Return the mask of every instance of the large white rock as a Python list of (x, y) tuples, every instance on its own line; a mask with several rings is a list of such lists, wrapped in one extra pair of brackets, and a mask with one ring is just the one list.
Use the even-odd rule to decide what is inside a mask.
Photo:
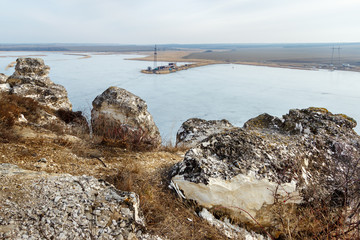
[[(248, 121), (243, 128), (234, 128), (228, 131), (212, 135), (204, 140), (186, 153), (183, 161), (175, 165), (171, 173), (171, 185), (182, 198), (194, 200), (200, 205), (216, 211), (222, 210), (233, 218), (237, 219), (255, 229), (261, 226), (268, 227), (277, 232), (276, 228), (281, 225), (276, 210), (279, 206), (287, 210), (291, 204), (295, 208), (321, 202), (333, 208), (344, 206), (345, 202), (350, 208), (356, 206), (360, 196), (358, 191), (360, 174), (360, 138), (352, 129), (357, 125), (353, 119), (342, 114), (333, 114), (322, 108), (309, 108), (300, 110), (296, 109), (292, 110), (281, 119), (265, 114), (259, 116)], [(351, 197), (345, 198), (346, 194), (351, 192)], [(344, 178), (348, 181), (345, 187)]]
[(134, 147), (149, 148), (157, 148), (161, 143), (161, 137), (158, 129), (153, 120), (152, 116), (147, 110), (146, 102), (137, 96), (121, 88), (115, 87), (110, 87), (100, 95), (96, 97), (92, 104), (94, 105), (91, 114), (91, 119), (93, 134), (104, 137), (104, 141), (112, 142), (119, 145)]

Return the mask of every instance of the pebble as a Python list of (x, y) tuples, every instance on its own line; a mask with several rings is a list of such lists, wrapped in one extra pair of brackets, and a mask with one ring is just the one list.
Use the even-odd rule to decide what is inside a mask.
[(124, 238), (121, 234), (117, 236), (116, 239), (117, 240), (124, 240)]
[(101, 211), (100, 210), (97, 210), (93, 211), (93, 214), (97, 216), (100, 216), (101, 215)]
[(126, 226), (125, 220), (124, 222), (123, 220), (120, 224), (120, 227), (123, 228)]
[(42, 158), (37, 161), (40, 163), (47, 163), (47, 159), (46, 158)]

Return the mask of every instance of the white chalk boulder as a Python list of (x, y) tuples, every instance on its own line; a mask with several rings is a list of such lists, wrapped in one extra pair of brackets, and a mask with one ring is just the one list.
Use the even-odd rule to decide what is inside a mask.
[(92, 131), (95, 135), (103, 137), (103, 141), (117, 145), (131, 148), (150, 149), (157, 148), (161, 143), (161, 137), (158, 129), (154, 122), (151, 114), (147, 110), (147, 103), (139, 97), (121, 88), (115, 87), (110, 87), (100, 95), (96, 97), (92, 104), (94, 105), (91, 114)]

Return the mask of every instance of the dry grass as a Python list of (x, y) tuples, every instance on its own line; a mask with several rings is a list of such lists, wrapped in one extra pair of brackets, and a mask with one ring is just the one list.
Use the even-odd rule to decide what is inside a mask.
[[(176, 163), (182, 160), (186, 149), (181, 147), (174, 147), (169, 143), (158, 151), (138, 152), (130, 151), (120, 148), (103, 145), (90, 141), (72, 142), (60, 137), (51, 141), (42, 138), (37, 139), (18, 141), (11, 141), (0, 145), (0, 162), (6, 162), (16, 164), (23, 168), (38, 171), (40, 170), (53, 173), (68, 173), (74, 175), (88, 175), (103, 179), (113, 184), (120, 190), (136, 192), (140, 198), (141, 210), (143, 211), (148, 230), (152, 233), (170, 239), (227, 239), (224, 235), (204, 220), (198, 217), (196, 213), (196, 206), (181, 200), (168, 188), (169, 183), (168, 174), (170, 168)], [(318, 201), (318, 205), (298, 207), (297, 205), (285, 204), (279, 201), (274, 209), (280, 223), (276, 239), (359, 239), (359, 205), (351, 211), (346, 208), (341, 208), (337, 211)], [(49, 163), (42, 165), (37, 162), (41, 158), (46, 158)], [(344, 221), (355, 212), (350, 222)], [(98, 159), (102, 159), (106, 166), (106, 168)], [(221, 213), (214, 213), (221, 218)]]
[[(173, 165), (183, 159), (186, 147), (174, 147), (170, 142), (156, 151), (132, 151), (117, 147), (100, 144), (86, 132), (82, 134), (82, 141), (71, 141), (61, 135), (51, 141), (44, 138), (38, 138), (29, 140), (21, 139), (12, 133), (11, 128), (21, 113), (27, 118), (36, 121), (40, 116), (39, 109), (43, 109), (36, 102), (30, 99), (9, 95), (2, 95), (0, 99), (0, 135), (2, 143), (0, 147), (0, 161), (15, 164), (25, 169), (55, 173), (68, 173), (74, 175), (88, 175), (107, 180), (121, 190), (136, 192), (139, 196), (142, 209), (148, 229), (151, 233), (171, 239), (227, 239), (224, 235), (195, 214), (196, 206), (181, 200), (168, 188), (169, 183), (168, 172)], [(275, 205), (274, 210), (280, 224), (279, 231), (276, 235), (277, 239), (360, 239), (360, 205), (359, 188), (352, 187), (359, 184), (359, 179), (354, 179), (359, 168), (359, 162), (354, 165), (348, 166), (349, 170), (344, 178), (344, 185), (347, 195), (344, 202), (355, 202), (350, 210), (346, 205), (335, 208), (320, 201), (316, 202), (311, 206), (301, 206), (284, 204), (280, 201)], [(82, 118), (80, 113), (61, 111), (56, 113), (65, 123), (73, 123)], [(46, 158), (48, 163), (42, 164), (37, 161), (41, 158)]]
[(150, 136), (147, 129), (143, 129), (139, 127), (134, 127), (130, 124), (124, 123), (119, 124), (102, 117), (98, 117), (96, 120), (92, 120), (92, 130), (95, 137), (101, 141), (101, 144), (113, 147), (118, 147), (126, 149), (133, 151), (148, 151), (153, 149), (157, 147), (157, 141)]
[(280, 222), (279, 229), (277, 236), (277, 239), (301, 239), (308, 240), (312, 239), (316, 240), (333, 239), (331, 240), (340, 239), (345, 239), (349, 240), (356, 239), (360, 239), (359, 214), (350, 217), (350, 211), (346, 208), (338, 208), (336, 209), (323, 204), (316, 206), (304, 206), (300, 207), (293, 204), (278, 204), (274, 209), (278, 217), (278, 221)]
[[(36, 171), (44, 171), (52, 173), (66, 173), (74, 175), (87, 175), (106, 180), (121, 190), (136, 192), (140, 196), (141, 207), (147, 224), (147, 228), (151, 233), (171, 239), (227, 239), (224, 235), (195, 214), (195, 208), (182, 202), (168, 187), (168, 181), (167, 174), (170, 167), (181, 160), (184, 153), (181, 149), (168, 146), (159, 151), (141, 152), (135, 152), (90, 142), (68, 142), (60, 138), (53, 141), (38, 138), (20, 143), (12, 142), (0, 145), (0, 161), (15, 164), (23, 168)], [(47, 164), (38, 163), (39, 158), (47, 158)], [(101, 159), (106, 164), (105, 168), (97, 158)]]
[[(173, 147), (169, 144), (154, 152), (139, 152), (97, 143), (95, 139), (91, 139), (89, 134), (84, 134), (85, 141), (72, 142), (60, 135), (53, 140), (38, 138), (19, 142), (12, 139), (0, 146), (0, 162), (5, 162), (15, 164), (23, 168), (36, 171), (44, 171), (52, 173), (67, 173), (75, 175), (88, 175), (107, 180), (121, 190), (133, 191), (139, 194), (141, 203), (141, 208), (144, 213), (148, 230), (154, 234), (164, 236), (170, 239), (226, 239), (223, 235), (195, 214), (193, 207), (185, 205), (175, 194), (168, 189), (168, 180), (166, 176), (169, 168), (182, 159), (185, 149)], [(14, 125), (20, 113), (36, 120), (38, 108), (42, 108), (36, 104), (32, 110), (32, 101), (27, 99), (21, 99), (14, 96), (5, 96), (1, 100), (4, 106), (1, 110), (2, 124), (0, 129), (7, 129), (6, 125)], [(65, 123), (72, 123), (79, 117), (77, 113), (60, 111), (56, 113)], [(52, 126), (54, 132), (61, 132), (61, 126)], [(48, 159), (46, 164), (37, 162), (41, 158)], [(30, 116), (28, 111), (33, 111), (34, 116)]]
[(20, 97), (16, 95), (10, 95), (3, 92), (0, 96), (0, 133), (1, 141), (5, 142), (19, 140), (18, 136), (12, 131), (12, 127), (13, 127), (22, 113), (27, 119), (34, 121), (40, 118), (39, 111), (40, 107), (37, 102), (29, 98)]
[(51, 110), (45, 107), (40, 106), (38, 102), (30, 98), (22, 97), (17, 95), (13, 95), (2, 93), (0, 97), (1, 110), (0, 111), (0, 119), (4, 124), (4, 122), (10, 126), (14, 125), (15, 120), (19, 118), (20, 114), (24, 114), (25, 118), (33, 122), (37, 120), (41, 117), (39, 110), (44, 110), (51, 113)]
[[(11, 142), (19, 139), (19, 134), (22, 135), (22, 129), (26, 128), (28, 131), (36, 133), (47, 131), (60, 136), (66, 134), (75, 135), (83, 138), (84, 137), (89, 136), (89, 128), (86, 119), (83, 117), (81, 112), (75, 112), (64, 110), (60, 110), (56, 111), (40, 104), (36, 101), (30, 98), (4, 93), (0, 94), (0, 136), (2, 142)], [(57, 116), (59, 119), (44, 121), (46, 116)], [(18, 121), (22, 114), (28, 123), (22, 123)]]
[[(354, 160), (341, 156), (336, 159), (337, 169), (342, 169), (333, 175), (325, 174), (324, 178), (318, 177), (318, 182), (316, 184), (307, 186), (310, 193), (320, 191), (319, 186), (326, 186), (330, 189), (336, 189), (334, 192), (326, 197), (313, 198), (310, 202), (304, 203), (300, 206), (295, 204), (286, 204), (282, 201), (276, 201), (273, 208), (274, 215), (277, 216), (277, 220), (280, 224), (278, 227), (280, 231), (279, 234), (279, 239), (314, 239), (318, 240), (329, 239), (333, 240), (338, 239), (345, 239), (349, 240), (356, 239), (360, 239), (360, 183), (359, 179), (360, 173), (360, 159)], [(335, 179), (339, 181), (335, 183), (327, 181), (327, 177)]]
[(171, 142), (162, 143), (164, 144), (160, 147), (160, 151), (168, 152), (173, 153), (181, 152), (185, 152), (189, 150), (189, 147), (187, 147), (184, 145), (178, 144), (180, 145), (175, 145), (170, 141)]
[(139, 194), (140, 198), (141, 208), (144, 214), (146, 221), (147, 229), (153, 234), (165, 237), (169, 239), (227, 239), (225, 236), (198, 216), (195, 212), (195, 206), (184, 202), (178, 198), (168, 187), (169, 182), (167, 176), (168, 171), (171, 164), (163, 166), (150, 175), (137, 165), (129, 164), (122, 168), (115, 176), (109, 176), (105, 179), (120, 189), (128, 191), (133, 191)]

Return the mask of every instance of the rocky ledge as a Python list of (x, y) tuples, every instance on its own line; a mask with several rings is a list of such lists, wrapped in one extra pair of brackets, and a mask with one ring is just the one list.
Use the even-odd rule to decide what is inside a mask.
[(48, 174), (44, 172), (37, 172), (20, 169), (16, 165), (6, 164), (0, 164), (1, 193), (0, 198), (0, 239), (130, 239), (161, 239), (145, 233), (144, 220), (139, 208), (139, 200), (137, 194), (129, 192), (120, 191), (106, 182), (89, 176), (73, 176), (66, 174)]
[[(359, 198), (360, 180), (360, 137), (352, 130), (356, 125), (355, 121), (351, 118), (341, 114), (333, 114), (322, 108), (310, 108), (300, 110), (296, 109), (279, 118), (266, 114), (261, 115), (248, 121), (243, 128), (235, 128), (229, 131), (212, 135), (187, 152), (183, 161), (174, 166), (171, 173), (172, 179), (172, 187), (184, 198), (195, 200), (199, 204), (210, 209), (227, 211), (234, 218), (255, 228), (266, 226), (276, 229), (281, 224), (274, 210), (277, 203), (290, 206), (306, 206), (320, 202), (326, 206), (337, 207), (346, 205), (351, 209), (355, 209)], [(297, 213), (289, 211), (289, 215)]]

